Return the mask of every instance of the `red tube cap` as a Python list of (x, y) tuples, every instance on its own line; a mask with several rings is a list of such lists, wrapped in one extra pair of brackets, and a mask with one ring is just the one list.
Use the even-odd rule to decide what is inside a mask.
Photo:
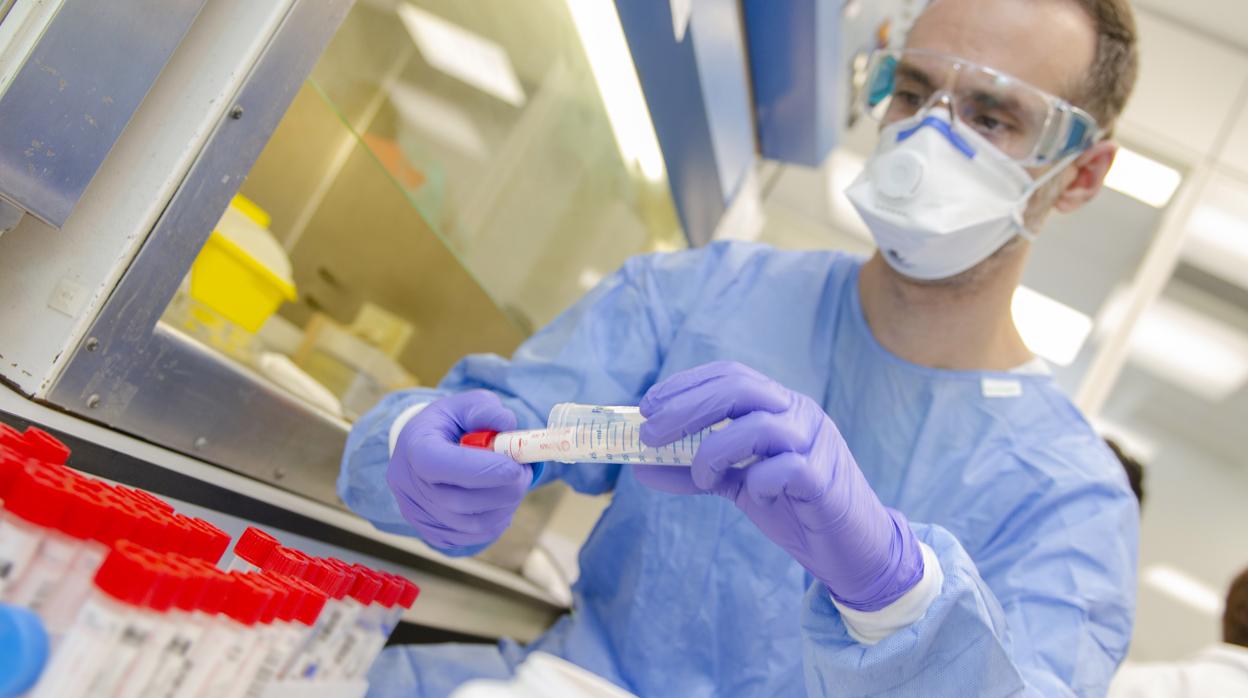
[(352, 599), (364, 606), (371, 605), (377, 597), (382, 588), (382, 583), (379, 577), (366, 568), (358, 565), (355, 567), (356, 575), (355, 580), (349, 592)]
[[(30, 460), (19, 451), (0, 444), (0, 501), (7, 498), (15, 482)], [(0, 428), (7, 425), (0, 424)]]
[(459, 441), (461, 446), (492, 450), (497, 431), (475, 431), (464, 434)]
[(419, 587), (408, 579), (400, 579), (403, 586), (403, 591), (400, 596), (399, 605), (405, 609), (411, 608), (411, 607), (419, 595), (420, 591)]
[(20, 453), (25, 454), (25, 440), (20, 432), (8, 424), (0, 423), (0, 447), (6, 447)]
[(233, 583), (232, 578), (227, 574), (203, 561), (198, 561), (202, 566), (200, 571), (206, 580), (205, 590), (201, 596), (199, 610), (209, 615), (214, 615), (218, 613), (222, 613), (229, 598)]
[(10, 495), (6, 500), (6, 507), (10, 513), (32, 524), (47, 528), (57, 528), (68, 510), (73, 496), (70, 488), (66, 487), (64, 479), (44, 469), (32, 467), (22, 469), (11, 489)]
[(229, 574), (231, 585), (223, 610), (226, 615), (237, 622), (248, 626), (255, 625), (260, 619), (272, 596), (272, 592), (249, 579), (247, 575), (235, 572)]
[(248, 527), (239, 538), (234, 547), (234, 555), (259, 568), (263, 568), (266, 560), (273, 550), (279, 546), (279, 542), (274, 537), (263, 531), (254, 527)]
[(117, 486), (116, 489), (119, 493), (129, 498), (137, 505), (162, 511), (169, 513), (174, 511), (174, 507), (169, 503), (150, 493), (143, 490), (131, 488), (123, 486)]
[(72, 451), (63, 443), (44, 430), (32, 426), (27, 428), (22, 437), (29, 456), (45, 462), (57, 465), (65, 465)]
[(199, 609), (202, 598), (207, 589), (208, 577), (194, 563), (199, 562), (197, 559), (177, 554), (165, 555), (165, 563), (178, 570), (182, 577), (182, 582), (173, 600), (173, 605), (181, 611), (192, 612)]
[(346, 592), (345, 588), (348, 580), (345, 571), (335, 566), (325, 559), (313, 558), (305, 575), (305, 579), (326, 594), (329, 598), (340, 599), (344, 597)]
[(78, 540), (91, 540), (104, 525), (109, 513), (109, 506), (103, 498), (93, 493), (74, 488), (70, 492), (69, 503), (58, 524), (58, 529), (67, 535)]
[(227, 533), (203, 519), (191, 518), (188, 522), (192, 529), (192, 535), (195, 550), (193, 556), (213, 564), (218, 563), (229, 545), (231, 538)]
[[(293, 608), (288, 608), (290, 593), (290, 587), (275, 576), (268, 573), (248, 574), (250, 580), (268, 589), (272, 594), (260, 618), (260, 623), (269, 624), (277, 620), (290, 621), (293, 617)], [(292, 613), (288, 618), (282, 614), (288, 610)]]
[(309, 627), (315, 624), (328, 600), (328, 596), (320, 589), (301, 579), (291, 579), (292, 584), (301, 591), (300, 603), (295, 614), (295, 620)]
[(401, 581), (386, 573), (380, 575), (382, 582), (382, 587), (377, 596), (377, 602), (387, 609), (392, 608), (397, 604), (404, 588)]
[(137, 606), (142, 604), (149, 594), (155, 580), (156, 571), (145, 562), (144, 549), (129, 541), (120, 541), (106, 557), (94, 577), (94, 585), (105, 593), (122, 602)]
[(309, 566), (311, 558), (300, 551), (280, 545), (273, 549), (265, 561), (264, 569), (269, 572), (301, 578)]

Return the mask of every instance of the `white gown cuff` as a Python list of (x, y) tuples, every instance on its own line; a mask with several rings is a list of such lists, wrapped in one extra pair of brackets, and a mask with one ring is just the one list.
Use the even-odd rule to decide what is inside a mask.
[(407, 408), (396, 417), (391, 426), (389, 433), (389, 454), (393, 456), (400, 433), (410, 420), (422, 411), (430, 403), (425, 402), (413, 405)]
[(920, 540), (919, 544), (924, 564), (924, 575), (914, 587), (888, 606), (876, 611), (861, 611), (845, 607), (833, 600), (845, 624), (848, 634), (860, 644), (873, 645), (897, 631), (909, 626), (923, 617), (931, 603), (938, 597), (943, 586), (943, 572), (934, 551)]

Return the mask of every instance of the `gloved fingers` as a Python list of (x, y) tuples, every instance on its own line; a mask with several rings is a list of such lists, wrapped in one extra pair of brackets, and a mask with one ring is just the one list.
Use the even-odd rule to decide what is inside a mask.
[(512, 505), (478, 513), (464, 514), (455, 512), (448, 509), (438, 509), (436, 516), (436, 523), (446, 530), (469, 534), (491, 534), (505, 530), (509, 524), (516, 510), (516, 506)]
[(506, 431), (515, 430), (517, 426), (516, 414), (503, 405), (498, 395), (488, 390), (470, 390), (447, 399), (458, 399), (456, 404), (458, 408), (453, 414), (462, 433), (484, 430), (495, 431)]
[(748, 495), (759, 505), (766, 505), (783, 494), (799, 503), (809, 503), (816, 500), (825, 493), (829, 485), (827, 476), (807, 456), (793, 452), (786, 452), (751, 465), (745, 469), (744, 484)]
[(532, 478), (532, 468), (521, 464), (504, 455), (487, 450), (464, 447), (434, 438), (400, 445), (409, 451), (404, 454), (419, 479), (432, 484), (446, 484), (475, 489), (519, 485), (527, 488)]
[(507, 526), (505, 526), (496, 531), (484, 533), (468, 533), (437, 527), (428, 528), (420, 531), (421, 535), (425, 542), (436, 548), (444, 549), (469, 547), (492, 542), (500, 536)]
[(736, 372), (740, 369), (752, 370), (739, 363), (728, 361), (715, 361), (678, 372), (651, 387), (643, 397), (639, 404), (640, 413), (647, 418), (664, 402), (676, 395), (718, 377)]
[(519, 486), (507, 485), (498, 487), (480, 488), (468, 488), (446, 484), (436, 484), (428, 485), (424, 497), (440, 509), (464, 515), (474, 515), (505, 507), (513, 509), (520, 504), (529, 489), (526, 482)]
[(400, 505), (399, 509), (405, 520), (415, 528), (426, 543), (441, 548), (471, 546), (492, 541), (502, 534), (510, 524), (515, 508), (494, 511), (475, 517), (467, 517), (443, 511), (435, 513), (414, 493), (394, 492)]
[(727, 419), (736, 419), (756, 411), (779, 413), (789, 408), (793, 399), (789, 390), (753, 371), (749, 373), (738, 373), (712, 378), (656, 404), (651, 415), (641, 427), (641, 440), (648, 445), (657, 447), (666, 445)]
[(406, 424), (399, 435), (399, 443), (436, 436), (444, 441), (456, 443), (465, 432), (477, 430), (489, 430), (502, 431), (514, 429), (516, 424), (515, 415), (503, 405), (497, 395), (485, 390), (473, 390), (438, 399), (426, 407)]
[(681, 466), (667, 466), (633, 465), (631, 470), (638, 482), (647, 487), (672, 494), (687, 495), (699, 495), (706, 493), (695, 485), (691, 475), (690, 468)]
[(698, 448), (692, 463), (693, 477), (696, 483), (705, 489), (713, 488), (728, 469), (755, 456), (764, 459), (789, 451), (804, 451), (810, 440), (786, 413), (753, 412), (738, 419), (707, 437)]

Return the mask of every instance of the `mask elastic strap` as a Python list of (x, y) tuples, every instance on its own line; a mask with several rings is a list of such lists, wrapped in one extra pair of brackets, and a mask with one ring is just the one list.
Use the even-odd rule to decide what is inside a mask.
[(1060, 160), (1048, 171), (1032, 182), (1021, 199), (1020, 205), (1014, 214), (1016, 226), (1019, 235), (1029, 242), (1036, 242), (1037, 234), (1027, 229), (1023, 220), (1023, 214), (1033, 195), (1046, 184), (1051, 181), (1077, 159), (1083, 152), (1079, 152), (1070, 155)]

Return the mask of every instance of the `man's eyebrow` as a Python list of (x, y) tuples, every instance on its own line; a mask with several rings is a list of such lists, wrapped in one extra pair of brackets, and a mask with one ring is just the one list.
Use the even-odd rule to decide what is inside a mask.
[(1016, 111), (1021, 109), (1021, 103), (1016, 97), (992, 92), (980, 89), (973, 89), (966, 95), (973, 101), (983, 107), (1011, 111)]
[(934, 82), (925, 71), (912, 64), (906, 63), (901, 63), (896, 69), (896, 77), (912, 80), (919, 83), (923, 86), (929, 88), (933, 86)]

